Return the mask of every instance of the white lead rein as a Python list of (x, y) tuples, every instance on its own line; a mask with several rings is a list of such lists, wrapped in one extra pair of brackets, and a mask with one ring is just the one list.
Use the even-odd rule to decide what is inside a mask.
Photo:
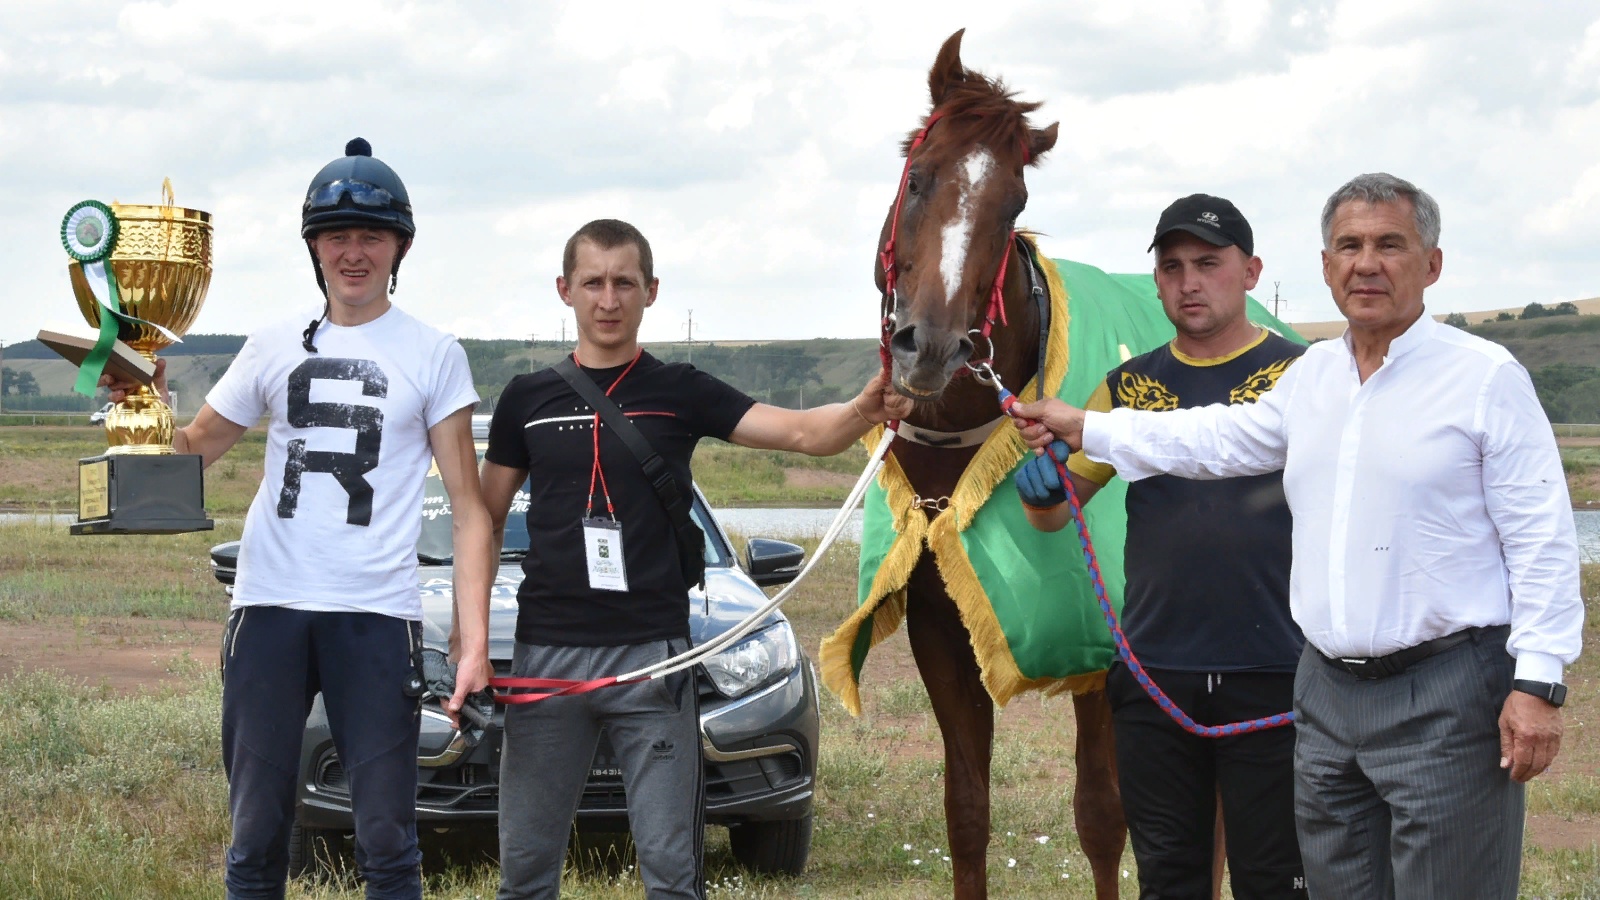
[(886, 427), (884, 436), (871, 456), (864, 471), (848, 495), (844, 504), (797, 576), (765, 605), (748, 616), (737, 625), (705, 644), (663, 661), (617, 677), (618, 682), (660, 678), (693, 666), (721, 651), (748, 634), (768, 615), (785, 601), (793, 590), (800, 585), (845, 527), (849, 517), (882, 467), (884, 458), (896, 434), (895, 428)]

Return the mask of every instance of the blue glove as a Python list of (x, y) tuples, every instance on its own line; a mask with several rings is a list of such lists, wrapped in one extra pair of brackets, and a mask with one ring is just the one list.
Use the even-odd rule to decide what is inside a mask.
[[(1022, 500), (1027, 505), (1040, 508), (1050, 508), (1066, 502), (1066, 492), (1058, 473), (1055, 460), (1048, 455), (1030, 457), (1014, 476), (1015, 485)], [(1049, 445), (1048, 452), (1065, 461), (1071, 450), (1064, 441), (1055, 441)]]

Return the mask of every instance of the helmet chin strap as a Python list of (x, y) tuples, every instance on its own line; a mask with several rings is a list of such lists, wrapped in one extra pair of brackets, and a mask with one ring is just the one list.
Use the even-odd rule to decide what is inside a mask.
[(327, 318), (331, 310), (331, 302), (328, 297), (328, 291), (325, 279), (312, 242), (308, 239), (307, 244), (318, 286), (325, 298), (325, 304), (322, 312), (317, 318), (313, 319), (303, 333), (302, 347), (309, 353), (318, 353), (317, 348), (314, 343), (314, 337), (323, 320)]
[(397, 281), (398, 271), (403, 260), (410, 247), (411, 243), (410, 239), (403, 238), (401, 242), (392, 268), (389, 289), (389, 293), (392, 297), (397, 288)]

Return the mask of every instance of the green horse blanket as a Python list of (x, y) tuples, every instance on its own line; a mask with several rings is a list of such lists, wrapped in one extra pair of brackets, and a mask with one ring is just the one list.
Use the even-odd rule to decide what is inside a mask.
[[(1086, 692), (1101, 689), (1115, 650), (1094, 593), (1074, 528), (1046, 534), (1029, 526), (1011, 477), (1029, 452), (1015, 429), (1003, 424), (989, 436), (960, 478), (947, 508), (932, 519), (912, 505), (913, 488), (891, 455), (866, 497), (859, 571), (858, 609), (820, 646), (822, 679), (852, 714), (860, 714), (860, 676), (870, 648), (891, 635), (905, 618), (907, 581), (922, 553), (931, 552), (969, 633), (985, 687), (1000, 707), (1025, 690)], [(1043, 372), (1016, 394), (1025, 401), (1038, 398), (1042, 384), (1051, 395), (1081, 407), (1108, 372), (1122, 362), (1171, 340), (1176, 333), (1163, 311), (1152, 276), (1109, 274), (1085, 264), (1039, 257), (1049, 284), (1052, 311)], [(1114, 478), (1084, 511), (1113, 607), (1121, 611), (1126, 484)], [(1290, 336), (1292, 332), (1251, 298), (1248, 302), (1251, 320)], [(864, 438), (870, 448), (882, 438), (881, 427)]]

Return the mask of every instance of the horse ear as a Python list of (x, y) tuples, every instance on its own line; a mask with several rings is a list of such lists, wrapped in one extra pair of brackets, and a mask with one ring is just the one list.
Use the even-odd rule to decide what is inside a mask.
[(1030, 129), (1029, 136), (1029, 163), (1036, 163), (1040, 157), (1055, 146), (1058, 136), (1059, 121), (1041, 129)]
[(952, 34), (941, 47), (929, 74), (929, 86), (932, 105), (935, 109), (941, 104), (950, 86), (966, 79), (967, 73), (960, 59), (960, 45), (964, 32), (964, 28)]

